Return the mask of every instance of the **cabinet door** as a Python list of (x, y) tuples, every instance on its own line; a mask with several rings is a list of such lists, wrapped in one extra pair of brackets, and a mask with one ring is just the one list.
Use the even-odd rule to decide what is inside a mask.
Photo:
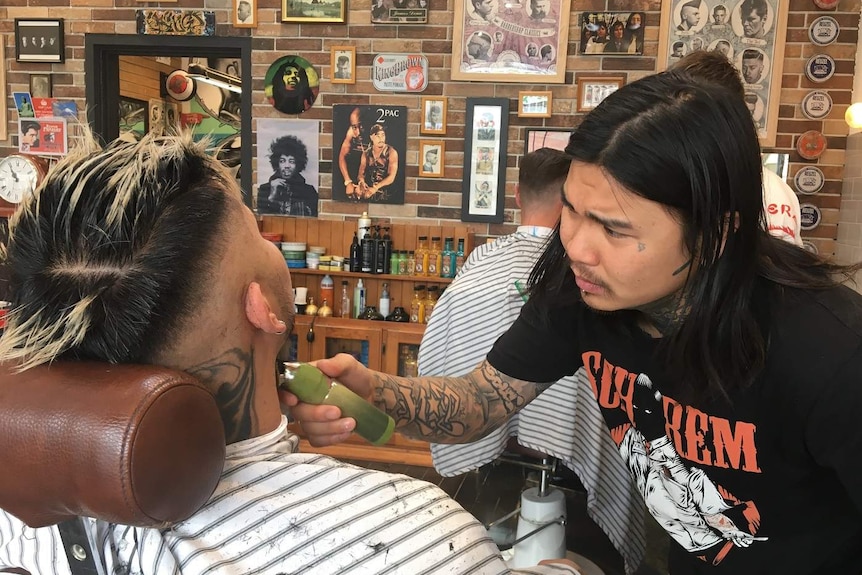
[(400, 376), (413, 377), (418, 376), (417, 361), (419, 348), (425, 326), (415, 326), (410, 328), (406, 327), (400, 328), (388, 328), (385, 333), (385, 344), (383, 358), (383, 372)]
[[(314, 327), (315, 338), (311, 345), (312, 359), (319, 359), (331, 357), (339, 353), (347, 353), (353, 356), (365, 366), (377, 371), (381, 371), (382, 333), (382, 328), (377, 326), (359, 327), (337, 327), (321, 322), (317, 322)], [(372, 324), (377, 322), (366, 322)]]

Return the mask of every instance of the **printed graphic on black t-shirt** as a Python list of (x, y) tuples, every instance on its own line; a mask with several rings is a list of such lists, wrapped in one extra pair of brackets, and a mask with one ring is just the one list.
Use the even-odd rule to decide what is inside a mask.
[(598, 352), (585, 352), (583, 360), (597, 400), (607, 420), (612, 424), (611, 433), (652, 515), (679, 545), (708, 563), (718, 565), (736, 548), (747, 548), (769, 538), (759, 533), (760, 515), (755, 502), (741, 500), (712, 480), (706, 471), (687, 462), (753, 473), (762, 473), (757, 461), (756, 428), (754, 424), (711, 415), (691, 406), (684, 405), (658, 392), (647, 374), (635, 374), (610, 363)]

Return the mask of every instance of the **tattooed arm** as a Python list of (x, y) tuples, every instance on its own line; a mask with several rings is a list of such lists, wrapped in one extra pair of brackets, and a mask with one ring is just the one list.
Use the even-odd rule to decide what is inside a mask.
[[(505, 376), (485, 361), (469, 374), (459, 377), (434, 377), (404, 378), (369, 370), (350, 356), (342, 354), (330, 359), (315, 362), (316, 366), (329, 376), (352, 389), (391, 415), (395, 420), (398, 430), (409, 437), (440, 443), (464, 443), (477, 440), (493, 430), (535, 398), (541, 390), (539, 385)], [(299, 403), (296, 397), (282, 392), (282, 398), (302, 425), (304, 432), (312, 445), (321, 446), (338, 443), (348, 437), (354, 426), (353, 419), (342, 419), (338, 408), (331, 406), (315, 406)]]

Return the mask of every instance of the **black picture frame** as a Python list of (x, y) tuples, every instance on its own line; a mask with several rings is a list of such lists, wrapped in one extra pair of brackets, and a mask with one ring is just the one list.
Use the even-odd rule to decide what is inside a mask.
[(504, 219), (505, 185), (506, 163), (507, 159), (509, 98), (467, 98), (466, 105), (465, 128), (464, 178), (462, 184), (462, 200), (461, 221), (469, 222), (502, 223)]
[(64, 19), (60, 18), (49, 19), (31, 18), (15, 18), (15, 37), (16, 61), (21, 62), (56, 63), (63, 63), (65, 59), (64, 28)]
[(524, 140), (524, 155), (543, 147), (548, 147), (564, 152), (570, 136), (575, 128), (537, 127), (535, 128), (526, 128)]

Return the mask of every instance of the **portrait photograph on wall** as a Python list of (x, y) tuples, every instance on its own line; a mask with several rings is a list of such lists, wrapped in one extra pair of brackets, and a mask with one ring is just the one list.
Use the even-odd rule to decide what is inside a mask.
[(495, 0), (455, 0), (455, 23), (452, 46), (452, 79), (457, 80), (547, 83), (564, 83), (570, 7), (570, 0), (524, 0), (520, 3), (508, 4)]
[(422, 98), (422, 121), (420, 125), (420, 134), (434, 134), (445, 135), (447, 128), (446, 118), (448, 105), (447, 98), (440, 96), (427, 96)]
[(441, 140), (420, 140), (419, 147), (419, 173), (420, 177), (434, 177), (438, 178), (444, 176), (445, 150), (445, 142)]
[(658, 70), (665, 69), (690, 52), (700, 50), (715, 51), (727, 57), (740, 72), (745, 91), (745, 99), (756, 125), (761, 146), (774, 146), (777, 130), (778, 110), (784, 55), (784, 36), (781, 32), (787, 27), (788, 0), (676, 0), (663, 4), (658, 57)]
[(643, 12), (603, 13), (585, 12), (580, 15), (581, 33), (579, 52), (585, 55), (595, 55), (609, 53), (622, 56), (627, 55), (642, 55), (644, 46), (645, 15)]
[(505, 195), (505, 168), (506, 164), (509, 102), (508, 98), (468, 98), (466, 104), (464, 170), (464, 177), (462, 185), (462, 202), (461, 221), (469, 222), (502, 223), (504, 216), (503, 210)]
[(335, 46), (331, 48), (331, 63), (330, 67), (332, 76), (330, 80), (332, 84), (356, 84), (355, 73), (356, 59), (355, 47), (351, 46)]
[(299, 114), (310, 109), (313, 105), (319, 92), (320, 75), (312, 64), (300, 56), (291, 55), (279, 58), (269, 66), (264, 78), (264, 93), (269, 103), (277, 110), (286, 114)]
[(328, 23), (344, 23), (346, 11), (346, 0), (330, 0), (321, 2), (320, 0), (282, 0), (282, 21), (287, 22)]
[(257, 26), (257, 0), (233, 0), (233, 26), (240, 28), (253, 28)]
[(65, 118), (37, 118), (31, 119), (19, 118), (18, 122), (19, 138), (19, 152), (24, 153), (42, 155), (61, 156), (66, 154), (68, 148), (67, 125)]
[(15, 18), (15, 35), (16, 61), (24, 62), (63, 63), (65, 59), (64, 40), (64, 19), (19, 19)]
[(257, 149), (258, 185), (256, 206), (259, 214), (307, 217), (317, 217), (319, 200), (319, 136), (320, 122), (316, 120), (276, 119), (262, 119), (258, 119)]
[(402, 106), (334, 105), (333, 110), (333, 149), (332, 192), (333, 200), (363, 203), (404, 204), (406, 174), (407, 108)]

